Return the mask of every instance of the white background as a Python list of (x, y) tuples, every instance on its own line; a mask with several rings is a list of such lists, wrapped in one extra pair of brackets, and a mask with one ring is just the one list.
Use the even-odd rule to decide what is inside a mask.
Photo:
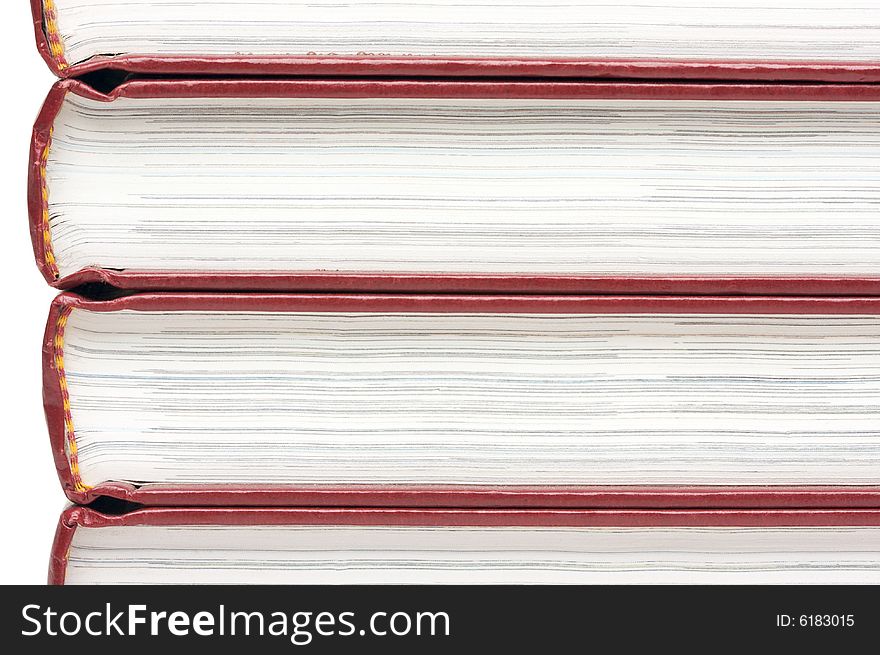
[(25, 0), (5, 0), (0, 5), (0, 60), (3, 70), (0, 80), (3, 91), (0, 100), (0, 151), (0, 242), (2, 271), (0, 317), (2, 336), (0, 340), (0, 396), (2, 404), (0, 502), (0, 584), (45, 584), (50, 550), (58, 517), (66, 502), (54, 469), (42, 407), (41, 392), (41, 341), (49, 305), (55, 293), (43, 279), (34, 262), (29, 236), (26, 203), (26, 183), (29, 143), (33, 121), (55, 78), (36, 50), (29, 3)]

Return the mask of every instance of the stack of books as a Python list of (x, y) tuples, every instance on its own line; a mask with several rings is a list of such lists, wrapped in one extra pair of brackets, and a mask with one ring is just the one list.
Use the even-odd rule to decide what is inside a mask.
[(49, 570), (52, 583), (379, 583), (880, 582), (880, 6), (873, 0), (777, 3), (731, 0), (722, 9), (702, 0), (413, 2), (238, 0), (33, 0), (38, 49), (59, 77), (34, 127), (28, 193), (35, 258), (48, 282), (63, 291), (51, 307), (44, 342), (44, 399), (55, 462), (71, 506), (61, 518)]

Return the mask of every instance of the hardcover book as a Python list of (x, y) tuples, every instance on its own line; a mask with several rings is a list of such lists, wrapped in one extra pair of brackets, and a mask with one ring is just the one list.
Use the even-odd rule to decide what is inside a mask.
[(56, 463), (69, 498), (84, 503), (103, 495), (146, 504), (531, 506), (789, 506), (864, 506), (876, 503), (880, 474), (880, 435), (876, 415), (880, 400), (880, 299), (835, 298), (572, 296), (245, 294), (134, 294), (101, 302), (63, 294), (53, 305), (45, 336), (45, 400)]
[(105, 515), (84, 507), (67, 509), (59, 522), (48, 579), (53, 584), (570, 584), (856, 584), (880, 583), (880, 514), (876, 510), (850, 511), (528, 511), (317, 509), (143, 509), (121, 515)]
[(879, 295), (880, 285), (880, 85), (840, 85), (338, 80), (134, 80), (103, 94), (79, 81), (61, 81), (49, 96), (35, 128), (31, 157), (29, 200), (35, 255), (47, 280), (61, 289), (96, 281), (127, 289), (168, 289), (391, 292), (801, 294)]
[(155, 73), (289, 75), (347, 75), (593, 77), (658, 79), (880, 81), (880, 8), (873, 0), (764, 2), (760, 0), (728, 0), (721, 5), (703, 0), (624, 0), (612, 3), (595, 0), (532, 0), (529, 4), (507, 0), (484, 0), (479, 3), (427, 0), (394, 3), (359, 0), (328, 2), (276, 0), (189, 0), (32, 0), (37, 41), (43, 56), (56, 73), (70, 76), (103, 69)]

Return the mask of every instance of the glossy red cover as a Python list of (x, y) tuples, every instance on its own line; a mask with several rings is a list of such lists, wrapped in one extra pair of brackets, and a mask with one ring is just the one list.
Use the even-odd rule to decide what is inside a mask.
[(64, 585), (69, 551), (77, 527), (94, 528), (121, 526), (237, 525), (242, 526), (271, 525), (337, 525), (358, 526), (371, 525), (569, 527), (705, 527), (880, 526), (880, 510), (823, 509), (803, 510), (557, 510), (511, 510), (364, 508), (353, 509), (331, 508), (154, 508), (140, 509), (126, 514), (110, 516), (85, 507), (70, 507), (61, 515), (51, 553), (48, 580), (53, 585)]
[(89, 300), (66, 292), (53, 301), (44, 339), (43, 356), (44, 375), (43, 384), (44, 404), (55, 463), (65, 492), (71, 501), (86, 504), (102, 496), (149, 505), (204, 506), (277, 506), (450, 507), (537, 508), (541, 507), (594, 508), (727, 508), (880, 507), (880, 487), (767, 486), (763, 487), (643, 487), (637, 486), (543, 487), (395, 486), (175, 485), (148, 484), (139, 486), (116, 482), (105, 482), (93, 488), (83, 488), (72, 473), (66, 445), (64, 394), (56, 354), (64, 339), (57, 339), (59, 319), (66, 308), (82, 308), (94, 311), (142, 310), (180, 311), (191, 310), (236, 311), (402, 312), (571, 313), (842, 314), (880, 315), (880, 298), (718, 297), (632, 296), (569, 296), (415, 295), (142, 293), (104, 301)]
[(96, 57), (84, 62), (71, 64), (52, 55), (44, 25), (42, 0), (31, 0), (35, 33), (38, 50), (54, 73), (65, 78), (101, 70), (112, 70), (152, 74), (292, 76), (296, 75), (355, 76), (375, 75), (379, 76), (488, 77), (553, 77), (607, 79), (646, 79), (861, 82), (880, 82), (880, 63), (788, 61), (739, 61), (686, 60), (534, 58), (402, 57), (367, 55), (353, 57), (339, 56), (251, 56), (223, 57), (122, 55)]
[(294, 291), (301, 292), (335, 291), (352, 292), (570, 293), (757, 294), (802, 295), (880, 295), (880, 275), (855, 277), (815, 276), (641, 276), (481, 274), (327, 272), (319, 271), (298, 273), (224, 272), (204, 273), (180, 272), (116, 271), (88, 268), (60, 279), (47, 256), (48, 246), (43, 190), (45, 158), (55, 117), (67, 92), (109, 102), (121, 97), (151, 98), (170, 97), (486, 97), (581, 99), (599, 98), (630, 99), (795, 100), (880, 101), (880, 85), (715, 84), (533, 81), (529, 82), (409, 80), (150, 80), (129, 80), (105, 95), (76, 80), (62, 80), (53, 87), (35, 123), (29, 163), (28, 202), (32, 241), (37, 264), (48, 282), (64, 290), (89, 282), (102, 282), (121, 289), (144, 290)]

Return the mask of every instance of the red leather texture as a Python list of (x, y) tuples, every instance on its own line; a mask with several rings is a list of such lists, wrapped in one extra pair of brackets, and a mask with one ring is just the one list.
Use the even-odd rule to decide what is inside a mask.
[(43, 20), (43, 0), (31, 0), (31, 6), (34, 32), (38, 51), (54, 74), (62, 76), (69, 72), (61, 69), (59, 64), (52, 55), (49, 46)]
[(67, 565), (69, 557), (69, 552), (74, 533), (78, 525), (85, 525), (91, 515), (99, 515), (95, 511), (80, 507), (69, 507), (62, 514), (57, 525), (49, 560), (48, 579), (48, 585), (64, 585)]
[(141, 310), (181, 311), (185, 310), (242, 311), (402, 312), (607, 313), (848, 314), (880, 315), (880, 298), (638, 296), (413, 295), (141, 293), (100, 302), (66, 292), (53, 301), (44, 339), (44, 403), (54, 458), (65, 493), (72, 502), (87, 503), (104, 496), (150, 505), (208, 506), (217, 505), (260, 506), (329, 506), (514, 507), (713, 508), (880, 507), (880, 487), (802, 487), (780, 486), (758, 487), (574, 487), (556, 488), (515, 487), (390, 487), (286, 486), (132, 485), (112, 481), (87, 490), (77, 490), (65, 448), (65, 420), (60, 380), (55, 363), (55, 337), (58, 318), (65, 306), (96, 311)]
[(370, 486), (346, 487), (330, 486), (262, 486), (233, 487), (226, 485), (144, 485), (139, 487), (120, 483), (106, 483), (84, 494), (67, 494), (87, 503), (100, 495), (149, 506), (180, 507), (238, 506), (245, 507), (368, 507), (477, 508), (600, 508), (695, 509), (731, 508), (750, 509), (772, 508), (783, 509), (812, 508), (872, 508), (880, 506), (880, 490), (876, 487), (786, 487), (782, 486), (656, 487), (571, 487), (547, 488), (520, 486), (498, 487), (422, 487), (400, 486), (385, 488)]
[(706, 295), (711, 294), (831, 295), (880, 296), (880, 277), (741, 277), (727, 276), (707, 277), (685, 276), (627, 277), (560, 275), (554, 276), (443, 274), (383, 274), (351, 272), (284, 274), (260, 273), (155, 273), (136, 271), (111, 271), (89, 268), (52, 283), (58, 289), (73, 289), (82, 283), (101, 282), (123, 290), (161, 291), (165, 290), (278, 291), (302, 292), (389, 293), (401, 292), (422, 293), (442, 292), (512, 294), (624, 294), (629, 293)]
[(333, 76), (541, 77), (596, 79), (787, 81), (842, 82), (880, 82), (880, 63), (784, 61), (738, 62), (734, 61), (620, 60), (551, 58), (491, 59), (472, 58), (360, 56), (356, 57), (310, 56), (221, 57), (124, 55), (95, 57), (82, 63), (64, 66), (52, 56), (46, 37), (41, 0), (31, 0), (37, 46), (41, 54), (56, 76), (71, 77), (99, 70), (116, 70), (147, 74), (290, 76), (304, 75)]
[(109, 516), (84, 507), (70, 507), (60, 517), (50, 561), (49, 584), (64, 584), (69, 548), (77, 527), (99, 528), (109, 526), (160, 525), (164, 526), (187, 525), (356, 525), (486, 526), (555, 527), (593, 526), (600, 527), (775, 527), (798, 526), (880, 526), (880, 510), (686, 510), (509, 510), (364, 508), (356, 509), (324, 508), (317, 509), (295, 508), (150, 508), (137, 510), (120, 516)]
[(711, 84), (544, 81), (540, 82), (337, 80), (150, 80), (127, 81), (108, 94), (101, 94), (78, 80), (62, 80), (52, 89), (35, 124), (29, 163), (28, 204), (34, 253), (41, 271), (51, 285), (67, 290), (87, 282), (102, 282), (121, 289), (143, 290), (296, 291), (386, 292), (547, 293), (617, 294), (630, 293), (697, 294), (856, 295), (880, 295), (880, 275), (861, 277), (807, 276), (801, 277), (683, 276), (652, 276), (632, 277), (561, 275), (394, 273), (335, 272), (273, 273), (213, 273), (126, 271), (109, 271), (91, 267), (59, 279), (47, 262), (44, 236), (41, 157), (48, 141), (52, 124), (67, 92), (110, 102), (119, 97), (157, 98), (166, 97), (489, 97), (581, 99), (598, 98), (634, 99), (795, 100), (880, 101), (880, 85)]
[(58, 318), (64, 304), (57, 299), (51, 305), (43, 342), (43, 394), (44, 408), (55, 467), (64, 490), (68, 497), (75, 502), (91, 502), (92, 498), (88, 498), (75, 490), (75, 486), (65, 445), (65, 417), (60, 378), (55, 361), (55, 337)]

